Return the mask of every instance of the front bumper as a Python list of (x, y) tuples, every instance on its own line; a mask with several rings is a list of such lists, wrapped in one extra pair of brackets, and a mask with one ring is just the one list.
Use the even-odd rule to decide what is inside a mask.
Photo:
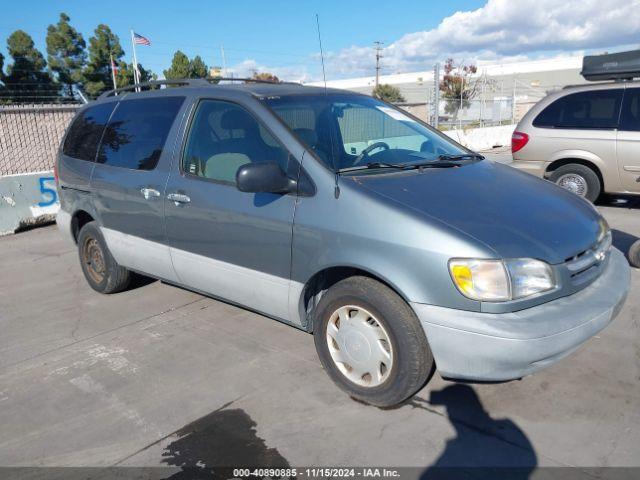
[(521, 311), (501, 314), (470, 312), (417, 303), (411, 304), (424, 329), (440, 373), (443, 377), (481, 381), (499, 381), (516, 379), (543, 369), (575, 351), (578, 347), (605, 327), (616, 317), (622, 307), (629, 288), (630, 270), (624, 255), (613, 247), (608, 259), (606, 267), (598, 279), (578, 293)]

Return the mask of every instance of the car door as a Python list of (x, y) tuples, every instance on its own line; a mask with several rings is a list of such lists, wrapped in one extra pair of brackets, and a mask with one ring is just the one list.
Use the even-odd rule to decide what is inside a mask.
[(296, 200), (295, 194), (245, 193), (237, 190), (235, 177), (239, 166), (254, 162), (276, 162), (292, 177), (298, 179), (300, 164), (263, 124), (245, 107), (237, 103), (219, 99), (202, 99), (195, 108), (178, 161), (174, 162), (167, 186), (165, 217), (167, 232), (174, 268), (181, 283), (189, 287), (285, 320), (290, 319), (289, 304), (292, 229)]
[(619, 129), (617, 135), (617, 161), (620, 178), (623, 188), (627, 191), (636, 193), (640, 193), (640, 87), (628, 87), (625, 91), (623, 102)]
[(176, 281), (175, 273), (172, 266), (164, 229), (164, 190), (168, 175), (175, 135), (179, 128), (175, 120), (185, 100), (183, 96), (161, 95), (120, 101), (112, 115), (103, 134), (91, 180), (95, 208), (98, 213), (102, 232), (110, 251), (118, 263), (131, 269), (170, 281)]

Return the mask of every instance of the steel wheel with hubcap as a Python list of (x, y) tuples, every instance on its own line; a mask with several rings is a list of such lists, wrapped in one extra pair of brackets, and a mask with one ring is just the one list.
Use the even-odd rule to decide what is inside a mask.
[(602, 185), (598, 174), (590, 167), (582, 164), (572, 163), (559, 167), (550, 174), (549, 179), (562, 188), (593, 202), (599, 197), (602, 189)]
[(355, 384), (370, 387), (374, 387), (383, 383), (388, 377), (393, 365), (393, 352), (389, 336), (384, 328), (372, 314), (363, 308), (355, 305), (347, 305), (339, 308), (332, 314), (327, 326), (326, 339), (331, 357), (337, 367), (344, 376)]
[(586, 197), (588, 190), (588, 186), (587, 182), (585, 178), (577, 174), (573, 173), (569, 173), (561, 176), (556, 182), (559, 186), (569, 191), (582, 197)]
[(324, 293), (314, 311), (314, 342), (323, 367), (336, 384), (354, 398), (377, 406), (386, 407), (396, 405), (411, 396), (427, 382), (434, 369), (434, 361), (423, 328), (410, 306), (393, 290), (372, 278), (363, 276), (352, 276), (339, 281), (333, 285)]

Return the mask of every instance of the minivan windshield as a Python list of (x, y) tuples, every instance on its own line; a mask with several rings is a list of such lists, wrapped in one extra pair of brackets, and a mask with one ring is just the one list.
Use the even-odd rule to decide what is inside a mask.
[(450, 141), (447, 137), (415, 120), (410, 116), (391, 106), (374, 98), (362, 95), (330, 93), (326, 95), (310, 94), (265, 97), (263, 100), (275, 113), (328, 168), (341, 172), (363, 169), (401, 168), (424, 164), (441, 162), (442, 167), (452, 162), (482, 159)]

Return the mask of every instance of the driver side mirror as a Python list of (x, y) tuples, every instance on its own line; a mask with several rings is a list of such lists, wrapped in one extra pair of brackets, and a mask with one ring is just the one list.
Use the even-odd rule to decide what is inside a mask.
[(289, 178), (280, 165), (275, 162), (265, 162), (263, 163), (251, 163), (243, 165), (239, 168), (236, 174), (236, 184), (239, 191), (250, 193), (268, 193), (285, 194), (295, 192), (297, 188), (297, 182), (293, 179)]

